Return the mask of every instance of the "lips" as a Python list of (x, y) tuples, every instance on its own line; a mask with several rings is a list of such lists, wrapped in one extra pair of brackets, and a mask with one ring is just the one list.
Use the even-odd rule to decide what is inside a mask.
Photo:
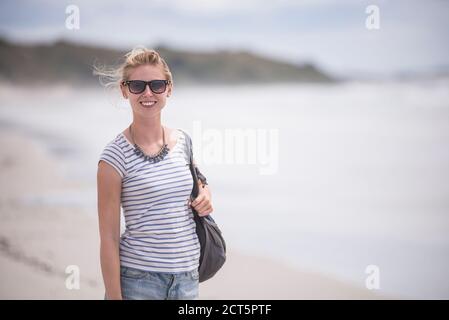
[(145, 107), (150, 107), (154, 105), (155, 103), (156, 105), (156, 101), (141, 101), (140, 104)]

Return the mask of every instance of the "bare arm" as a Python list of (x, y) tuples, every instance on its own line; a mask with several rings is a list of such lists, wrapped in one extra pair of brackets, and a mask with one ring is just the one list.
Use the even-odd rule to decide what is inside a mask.
[(98, 165), (97, 178), (97, 186), (99, 225), (100, 237), (100, 259), (103, 278), (107, 299), (122, 299), (120, 280), (120, 265), (119, 250), (120, 228), (121, 177), (113, 167), (104, 161), (100, 161)]

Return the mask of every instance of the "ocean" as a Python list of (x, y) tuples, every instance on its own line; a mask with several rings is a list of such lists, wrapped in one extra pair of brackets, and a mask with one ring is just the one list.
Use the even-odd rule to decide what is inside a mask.
[[(334, 85), (277, 84), (273, 85), (211, 86), (176, 87), (162, 112), (162, 123), (168, 127), (185, 129), (193, 137), (195, 160), (209, 181), (215, 210), (213, 214), (223, 231), (229, 247), (245, 253), (266, 256), (298, 268), (322, 272), (365, 289), (371, 265), (378, 269), (378, 293), (395, 297), (449, 299), (449, 282), (446, 278), (449, 262), (449, 78), (417, 81), (348, 82)], [(78, 182), (83, 187), (73, 193), (56, 191), (45, 195), (26, 197), (23, 201), (71, 205), (96, 215), (96, 174), (98, 158), (104, 146), (129, 125), (132, 119), (130, 108), (118, 94), (102, 88), (83, 89), (66, 86), (27, 88), (2, 85), (0, 89), (0, 124), (18, 130), (34, 138), (60, 161), (58, 170), (68, 179)]]

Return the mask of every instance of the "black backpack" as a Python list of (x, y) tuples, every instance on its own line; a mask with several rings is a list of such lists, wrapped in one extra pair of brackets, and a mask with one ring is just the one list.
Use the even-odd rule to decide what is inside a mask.
[[(199, 282), (205, 281), (213, 277), (220, 268), (224, 265), (226, 258), (226, 245), (220, 229), (212, 217), (209, 215), (201, 217), (195, 209), (191, 207), (194, 214), (194, 218), (196, 225), (196, 231), (201, 247), (200, 251), (199, 272)], [(198, 195), (199, 191), (198, 180), (198, 176), (193, 163), (193, 159), (192, 142), (188, 134), (183, 131), (186, 138), (188, 154), (189, 154), (189, 166), (193, 178), (194, 184), (191, 195), (192, 202)]]

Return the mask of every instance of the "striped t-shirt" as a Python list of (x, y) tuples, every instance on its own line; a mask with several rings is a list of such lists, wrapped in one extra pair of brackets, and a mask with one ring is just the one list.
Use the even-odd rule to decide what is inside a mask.
[(187, 205), (193, 186), (193, 179), (188, 164), (186, 139), (182, 131), (178, 129), (178, 137), (176, 143), (161, 162), (151, 163), (134, 153), (134, 147), (122, 132), (104, 148), (99, 161), (103, 160), (113, 166), (122, 178), (121, 206), (123, 211), (126, 228), (120, 239), (120, 262), (122, 266), (155, 272), (176, 273), (189, 271), (199, 268), (200, 246), (196, 232), (192, 209)]

